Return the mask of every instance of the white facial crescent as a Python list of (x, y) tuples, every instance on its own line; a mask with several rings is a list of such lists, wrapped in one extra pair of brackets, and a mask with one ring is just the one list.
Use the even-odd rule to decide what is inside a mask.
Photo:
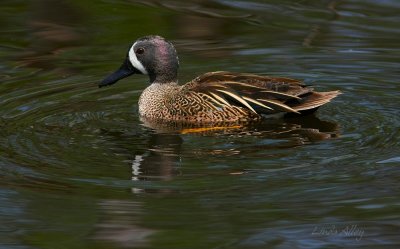
[(137, 69), (143, 74), (148, 74), (147, 70), (145, 68), (142, 63), (138, 60), (135, 53), (134, 48), (136, 44), (136, 41), (132, 46), (129, 51), (129, 59), (132, 65)]

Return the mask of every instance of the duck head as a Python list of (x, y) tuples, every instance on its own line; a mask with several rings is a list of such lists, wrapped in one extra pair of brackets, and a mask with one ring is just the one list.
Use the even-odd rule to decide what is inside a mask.
[(145, 36), (135, 41), (128, 51), (125, 59), (120, 68), (99, 83), (99, 87), (111, 85), (124, 78), (134, 74), (144, 74), (148, 75), (151, 83), (166, 83), (177, 82), (177, 78), (179, 63), (177, 53), (172, 43), (159, 36)]

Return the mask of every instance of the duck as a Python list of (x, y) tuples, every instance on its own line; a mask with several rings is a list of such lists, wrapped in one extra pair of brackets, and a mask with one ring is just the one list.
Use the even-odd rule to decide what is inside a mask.
[(261, 120), (268, 116), (281, 113), (298, 115), (313, 112), (323, 105), (329, 102), (341, 93), (337, 90), (333, 91), (319, 92), (295, 79), (280, 77), (274, 77), (249, 73), (218, 71), (205, 73), (182, 85), (178, 85), (178, 77), (179, 59), (174, 45), (163, 37), (156, 35), (150, 35), (139, 38), (131, 45), (121, 66), (99, 83), (99, 87), (109, 86), (126, 77), (136, 74), (148, 75), (150, 85), (141, 93), (138, 103), (139, 114), (141, 118), (158, 122), (179, 122), (193, 124), (227, 123), (234, 124)]

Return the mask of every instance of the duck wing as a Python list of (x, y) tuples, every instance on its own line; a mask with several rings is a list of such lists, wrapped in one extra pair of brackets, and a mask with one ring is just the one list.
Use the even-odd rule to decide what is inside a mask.
[(300, 81), (288, 78), (263, 76), (253, 74), (220, 71), (216, 72), (212, 72), (201, 75), (184, 85), (183, 89), (189, 92), (201, 93), (208, 96), (211, 101), (220, 106), (228, 105), (229, 106), (238, 106), (246, 108), (258, 114), (272, 114), (282, 112), (288, 112), (299, 113), (302, 111), (314, 109), (328, 102), (339, 94), (339, 91), (321, 92), (316, 92), (310, 87), (306, 86)]

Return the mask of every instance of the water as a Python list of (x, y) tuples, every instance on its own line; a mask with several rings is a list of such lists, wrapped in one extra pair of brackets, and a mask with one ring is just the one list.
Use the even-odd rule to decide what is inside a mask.
[[(376, 1), (190, 1), (102, 1), (95, 4), (89, 1), (40, 1), (3, 1), (1, 5), (0, 73), (0, 248), (318, 248), (399, 248), (400, 217), (399, 212), (400, 118), (399, 111), (400, 3), (394, 0)], [(175, 42), (181, 59), (180, 81), (184, 82), (204, 72), (220, 70), (248, 72), (301, 79), (321, 91), (340, 90), (344, 93), (319, 110), (315, 116), (269, 120), (252, 126), (198, 133), (147, 128), (138, 118), (137, 102), (141, 92), (147, 85), (147, 78), (136, 75), (106, 89), (97, 89), (97, 83), (120, 65), (131, 42), (140, 36), (157, 33)]]

